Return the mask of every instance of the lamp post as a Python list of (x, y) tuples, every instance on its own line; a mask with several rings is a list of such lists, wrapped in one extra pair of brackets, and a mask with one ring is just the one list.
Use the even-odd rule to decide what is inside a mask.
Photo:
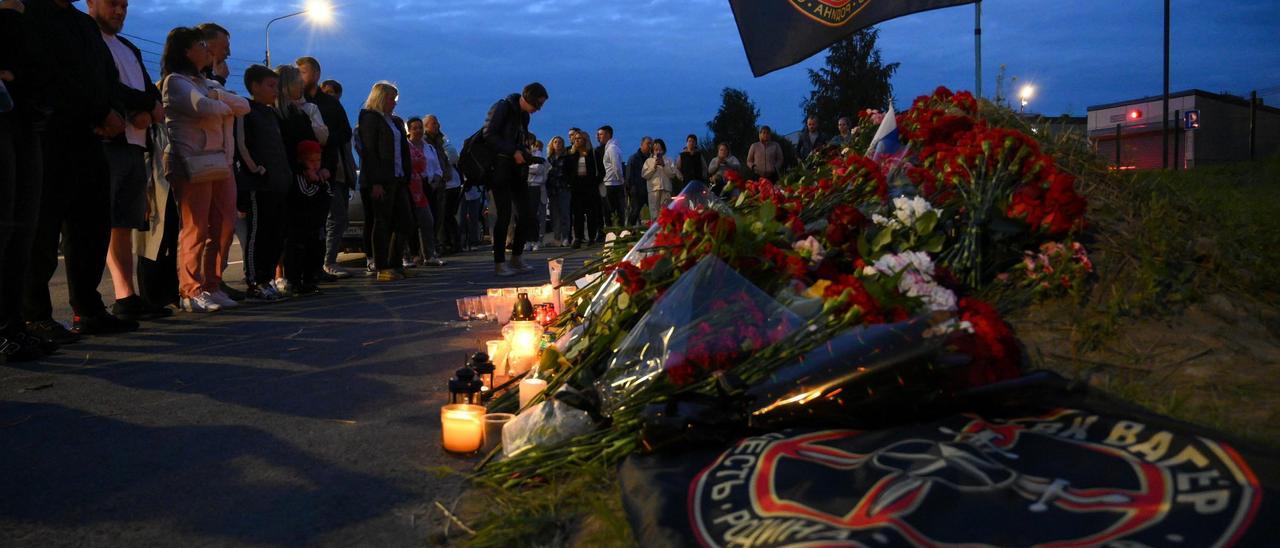
[(1026, 84), (1019, 90), (1020, 108), (1020, 113), (1025, 112), (1025, 109), (1034, 95), (1035, 91), (1035, 87), (1030, 84)]
[(333, 10), (331, 5), (325, 0), (308, 0), (304, 8), (300, 11), (274, 18), (267, 23), (265, 33), (265, 63), (269, 68), (271, 65), (270, 42), (269, 33), (271, 25), (278, 21), (301, 15), (306, 15), (315, 23), (324, 24), (330, 22), (333, 16)]

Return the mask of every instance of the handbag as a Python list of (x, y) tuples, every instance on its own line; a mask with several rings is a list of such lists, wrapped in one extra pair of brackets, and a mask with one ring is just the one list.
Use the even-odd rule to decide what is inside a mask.
[(231, 169), (227, 162), (225, 153), (221, 151), (207, 151), (186, 155), (181, 155), (181, 160), (187, 173), (189, 182), (197, 184), (207, 183), (231, 179), (232, 175)]

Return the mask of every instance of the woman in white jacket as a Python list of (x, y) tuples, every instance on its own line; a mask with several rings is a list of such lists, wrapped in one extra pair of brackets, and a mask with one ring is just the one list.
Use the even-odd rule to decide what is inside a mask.
[(237, 304), (220, 290), (223, 259), (228, 252), (236, 221), (236, 188), (231, 168), (234, 151), (232, 126), (234, 118), (249, 113), (249, 102), (210, 82), (199, 74), (214, 61), (198, 29), (179, 27), (169, 33), (162, 58), (162, 92), (170, 141), (164, 152), (165, 175), (177, 197), (182, 226), (179, 237), (178, 255), (179, 283), (183, 307), (188, 311), (211, 312)]
[(666, 147), (665, 143), (662, 139), (658, 139), (653, 142), (651, 156), (645, 161), (642, 171), (642, 177), (647, 181), (650, 221), (656, 221), (660, 209), (666, 207), (672, 197), (673, 182), (679, 179), (680, 172), (675, 163), (669, 159), (665, 157)]

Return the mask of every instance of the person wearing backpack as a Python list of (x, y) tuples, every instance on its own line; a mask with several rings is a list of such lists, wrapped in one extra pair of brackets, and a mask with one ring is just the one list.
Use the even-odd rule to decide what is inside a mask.
[[(525, 143), (531, 114), (540, 110), (548, 99), (548, 93), (543, 85), (535, 82), (525, 86), (521, 93), (512, 94), (496, 102), (488, 112), (482, 131), (483, 142), (495, 155), (489, 179), (497, 216), (495, 224), (493, 251), (496, 275), (504, 277), (531, 270), (521, 259), (526, 238), (534, 230), (528, 226), (533, 216), (528, 210), (527, 185), (523, 167), (529, 164), (532, 157)], [(502, 235), (507, 234), (514, 206), (519, 212), (510, 262), (506, 258)]]

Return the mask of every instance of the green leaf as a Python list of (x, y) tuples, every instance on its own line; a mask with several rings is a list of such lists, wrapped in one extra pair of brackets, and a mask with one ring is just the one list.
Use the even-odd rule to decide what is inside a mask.
[(878, 233), (872, 242), (871, 246), (873, 253), (878, 252), (890, 243), (892, 243), (893, 231), (885, 228)]
[(941, 252), (945, 242), (944, 234), (938, 233), (927, 239), (921, 247), (923, 251), (934, 254)]
[(868, 257), (871, 255), (869, 243), (864, 232), (859, 234), (857, 241), (857, 252), (862, 257)]
[(927, 236), (932, 233), (938, 222), (938, 216), (936, 211), (928, 211), (917, 219), (915, 226), (916, 232), (921, 236)]
[(757, 212), (757, 219), (763, 223), (768, 223), (774, 221), (776, 214), (776, 207), (774, 203), (766, 200), (761, 206)]

